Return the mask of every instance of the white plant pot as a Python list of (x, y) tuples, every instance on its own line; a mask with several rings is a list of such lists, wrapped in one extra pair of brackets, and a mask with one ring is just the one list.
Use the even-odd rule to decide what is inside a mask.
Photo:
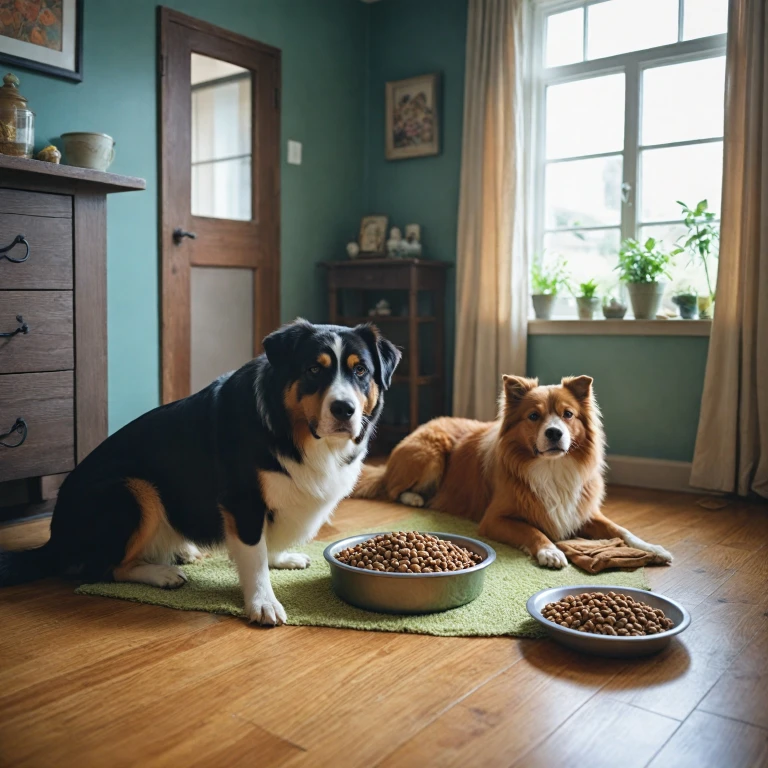
[(532, 295), (532, 299), (535, 315), (537, 319), (547, 320), (551, 319), (552, 314), (556, 297), (555, 295), (547, 295), (541, 294), (539, 295)]
[(580, 320), (590, 320), (594, 319), (594, 313), (599, 310), (601, 303), (599, 298), (595, 297), (588, 298), (582, 296), (576, 298), (578, 314)]
[(666, 283), (656, 282), (651, 283), (627, 283), (627, 287), (630, 298), (635, 319), (655, 319), (660, 307), (662, 298), (666, 287)]

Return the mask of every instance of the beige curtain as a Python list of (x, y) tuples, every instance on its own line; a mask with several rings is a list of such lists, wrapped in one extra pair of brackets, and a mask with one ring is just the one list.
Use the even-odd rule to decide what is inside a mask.
[(497, 397), (502, 374), (525, 374), (528, 306), (527, 236), (523, 203), (526, 197), (527, 172), (523, 148), (527, 129), (523, 47), (524, 27), (527, 23), (527, 0), (469, 0), (457, 257), (456, 352), (455, 357), (453, 415), (489, 420), (495, 418)]
[(745, 495), (754, 492), (768, 498), (768, 13), (765, 0), (731, 0), (728, 32), (723, 200), (719, 267), (714, 318), (691, 481), (692, 486)]

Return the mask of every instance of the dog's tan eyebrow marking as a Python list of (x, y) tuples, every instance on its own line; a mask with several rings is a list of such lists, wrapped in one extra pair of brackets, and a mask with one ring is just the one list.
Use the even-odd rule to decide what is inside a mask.
[(360, 364), (360, 359), (358, 355), (354, 354), (350, 354), (347, 359), (347, 364), (350, 369), (353, 369), (359, 362)]
[(322, 366), (326, 368), (331, 367), (332, 361), (330, 355), (326, 353), (323, 353), (317, 358), (317, 362)]

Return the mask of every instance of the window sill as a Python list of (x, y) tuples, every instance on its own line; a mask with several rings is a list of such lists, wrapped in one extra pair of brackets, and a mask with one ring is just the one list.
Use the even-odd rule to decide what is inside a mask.
[(530, 319), (528, 325), (528, 335), (551, 335), (652, 336), (690, 336), (709, 337), (712, 324), (710, 320), (684, 320), (680, 319), (662, 320), (612, 320), (598, 319), (589, 321), (566, 319), (540, 320)]

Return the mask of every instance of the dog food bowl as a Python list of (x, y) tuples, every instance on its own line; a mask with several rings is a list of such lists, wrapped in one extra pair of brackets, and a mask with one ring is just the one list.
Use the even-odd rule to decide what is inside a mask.
[(345, 549), (353, 547), (371, 538), (389, 532), (380, 532), (353, 536), (331, 543), (324, 551), (324, 556), (330, 567), (334, 592), (347, 603), (369, 611), (396, 614), (423, 614), (439, 612), (458, 607), (474, 600), (482, 592), (486, 569), (495, 561), (496, 553), (492, 548), (480, 541), (450, 533), (425, 532), (482, 556), (483, 560), (472, 567), (456, 571), (425, 573), (399, 573), (372, 571), (355, 567), (342, 563), (334, 555)]
[[(591, 584), (545, 589), (533, 595), (527, 602), (527, 609), (532, 618), (536, 620), (553, 640), (561, 644), (582, 652), (594, 655), (613, 657), (628, 657), (650, 655), (658, 652), (668, 646), (672, 638), (685, 630), (691, 622), (690, 614), (684, 607), (675, 601), (657, 594), (643, 590), (621, 586), (597, 585)], [(673, 621), (674, 625), (671, 629), (654, 635), (636, 636), (611, 636), (582, 632), (562, 626), (550, 621), (543, 616), (542, 612), (547, 604), (559, 601), (570, 595), (576, 596), (585, 592), (606, 592), (612, 591), (630, 596), (637, 601), (643, 602), (655, 609), (661, 609), (667, 618)]]

